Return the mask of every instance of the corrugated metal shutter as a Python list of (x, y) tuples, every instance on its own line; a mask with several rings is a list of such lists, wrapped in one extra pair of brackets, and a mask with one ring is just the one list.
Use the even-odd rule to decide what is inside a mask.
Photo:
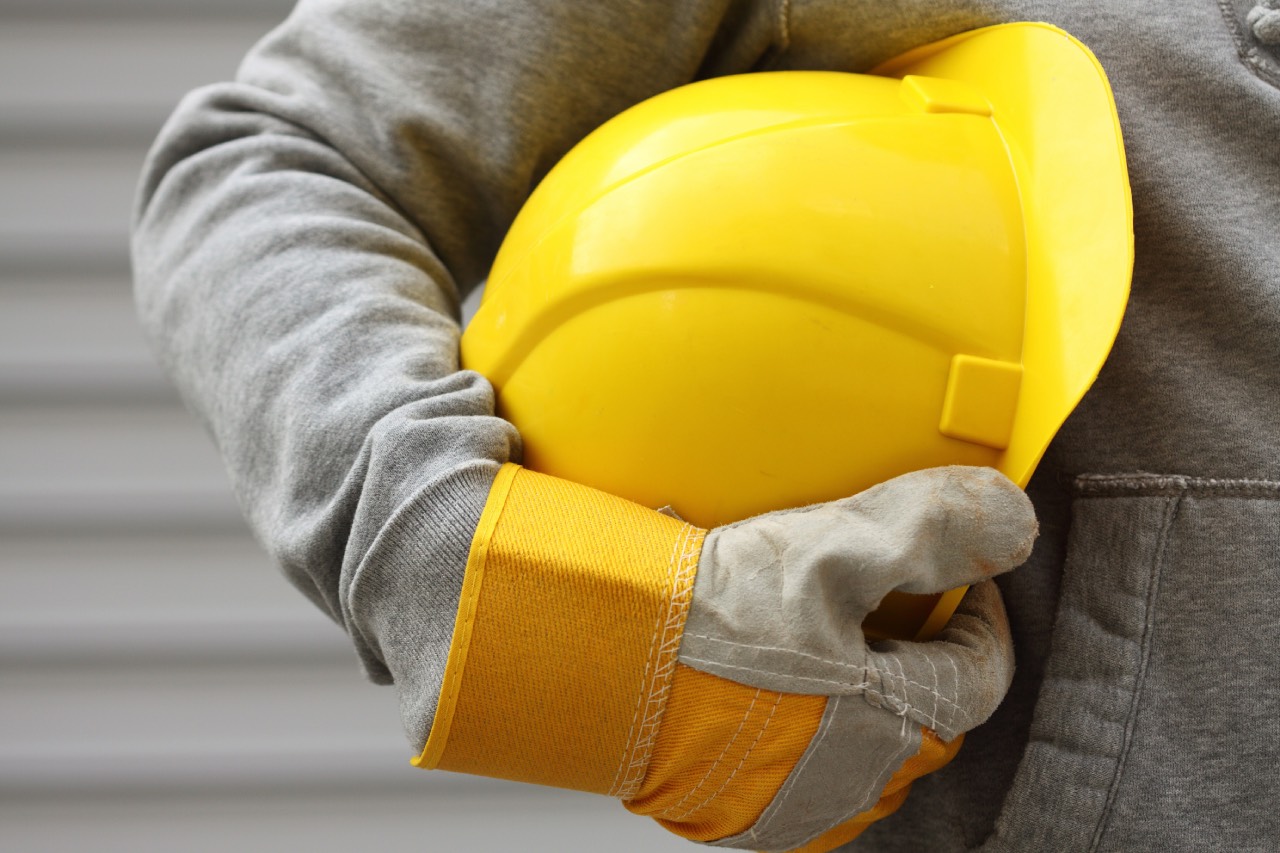
[(128, 210), (145, 149), (181, 93), (199, 84), (228, 77), (245, 49), (289, 9), (278, 0), (0, 0), (0, 849), (17, 851), (276, 850), (676, 850), (688, 847), (605, 799), (411, 770), (392, 692), (363, 683), (346, 638), (283, 581), (254, 543), (237, 514), (216, 455), (151, 361), (133, 321), (126, 244)]

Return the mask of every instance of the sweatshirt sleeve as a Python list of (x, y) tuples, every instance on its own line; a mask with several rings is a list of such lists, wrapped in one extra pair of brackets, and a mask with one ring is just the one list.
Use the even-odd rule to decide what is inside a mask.
[(239, 501), (255, 533), (293, 583), (347, 630), (371, 679), (398, 684), (408, 739), (420, 750), (433, 720), (470, 542), (499, 466), (520, 457), (520, 436), (494, 414), (493, 390), (480, 375), (458, 369), (459, 300), (482, 280), (508, 225), (538, 179), (585, 133), (634, 102), (701, 76), (752, 69), (773, 55), (780, 33), (773, 4), (712, 0), (684, 3), (451, 0), (306, 0), (247, 56), (234, 81), (188, 94), (163, 129), (145, 165), (134, 222), (133, 255), (139, 314), (159, 359), (220, 449)]

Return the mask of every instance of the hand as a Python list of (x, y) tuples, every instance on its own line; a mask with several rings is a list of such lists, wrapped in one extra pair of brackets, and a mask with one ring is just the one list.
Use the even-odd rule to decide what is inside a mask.
[[(742, 694), (747, 689), (828, 697), (818, 729), (782, 785), (749, 829), (717, 841), (721, 845), (774, 850), (792, 848), (875, 806), (896, 770), (927, 746), (934, 759), (914, 768), (916, 777), (940, 766), (955, 753), (942, 747), (987, 718), (1003, 698), (1013, 674), (1013, 653), (1005, 611), (991, 577), (1019, 565), (1028, 555), (1037, 529), (1029, 501), (1019, 488), (991, 469), (951, 467), (911, 473), (844, 500), (764, 515), (710, 531), (703, 549), (679, 657), (681, 664), (726, 679), (720, 692)], [(859, 626), (890, 590), (932, 593), (976, 582), (938, 638), (926, 643), (887, 641), (869, 647)], [(630, 808), (652, 814), (676, 832), (709, 817), (692, 810), (633, 800)], [(754, 737), (750, 715), (743, 715), (738, 740)], [(668, 709), (686, 701), (674, 688)]]
[[(421, 763), (609, 793), (683, 837), (724, 846), (783, 851), (820, 839), (809, 850), (830, 849), (900, 804), (910, 780), (950, 760), (961, 734), (987, 719), (1007, 691), (1014, 664), (1008, 624), (992, 578), (1026, 559), (1037, 529), (1029, 500), (1014, 484), (990, 469), (950, 467), (912, 473), (839, 501), (760, 516), (706, 532), (574, 484), (517, 469), (496, 486), (472, 552), (440, 709)], [(865, 642), (860, 623), (890, 590), (930, 593), (976, 583), (940, 636), (930, 642)], [(485, 590), (469, 584), (479, 565)]]

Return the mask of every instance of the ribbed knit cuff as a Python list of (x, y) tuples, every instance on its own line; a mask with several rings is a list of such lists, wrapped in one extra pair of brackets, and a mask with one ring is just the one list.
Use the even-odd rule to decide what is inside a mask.
[(344, 603), (346, 619), (368, 678), (376, 682), (397, 684), (405, 733), (416, 750), (422, 749), (433, 722), (446, 664), (470, 546), (492, 483), (501, 465), (489, 460), (479, 460), (430, 481), (388, 521), (356, 574)]

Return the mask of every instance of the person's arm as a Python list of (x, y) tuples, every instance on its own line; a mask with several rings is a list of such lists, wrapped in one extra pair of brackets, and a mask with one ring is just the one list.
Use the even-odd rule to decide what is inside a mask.
[(350, 632), (371, 679), (400, 684), (407, 734), (421, 748), (430, 726), (472, 533), (499, 465), (519, 455), (519, 436), (493, 413), (493, 392), (482, 376), (458, 370), (459, 299), (482, 280), (508, 224), (537, 181), (579, 137), (634, 102), (692, 79), (707, 67), (744, 71), (769, 49), (774, 30), (765, 10), (724, 3), (376, 2), (306, 1), (246, 58), (234, 83), (206, 87), (188, 96), (165, 127), (146, 164), (133, 239), (137, 297), (143, 322), (159, 358), (216, 440), (250, 525), (293, 582)]
[(235, 82), (193, 92), (168, 123), (146, 164), (133, 250), (140, 312), (160, 358), (219, 446), (253, 529), (293, 581), (350, 632), (371, 679), (397, 684), (406, 731), (423, 764), (610, 793), (686, 837), (755, 849), (795, 847), (852, 817), (831, 844), (897, 807), (911, 779), (946, 762), (966, 730), (986, 719), (1007, 688), (1013, 654), (995, 586), (978, 586), (937, 642), (870, 649), (858, 626), (889, 588), (932, 593), (1010, 569), (1025, 557), (1035, 526), (1026, 497), (1004, 478), (978, 469), (939, 469), (900, 479), (851, 499), (702, 531), (635, 504), (518, 468), (519, 435), (495, 415), (492, 387), (458, 365), (458, 300), (482, 278), (510, 222), (540, 176), (588, 131), (634, 102), (702, 75), (753, 70), (783, 41), (773, 3), (349, 2), (306, 2), (247, 58)]

